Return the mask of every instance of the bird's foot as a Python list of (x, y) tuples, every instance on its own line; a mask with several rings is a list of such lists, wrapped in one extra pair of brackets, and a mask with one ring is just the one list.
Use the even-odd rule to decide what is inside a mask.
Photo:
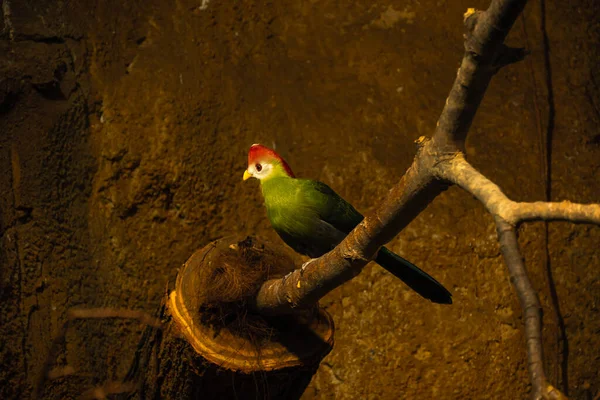
[(312, 262), (316, 260), (316, 258), (312, 258), (306, 262), (302, 264), (301, 269), (302, 272), (304, 272), (305, 268)]

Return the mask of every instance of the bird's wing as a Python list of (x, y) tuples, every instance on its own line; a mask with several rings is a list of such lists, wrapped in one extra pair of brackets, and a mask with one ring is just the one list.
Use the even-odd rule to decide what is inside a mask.
[(312, 230), (310, 236), (306, 236), (302, 235), (298, 236), (287, 232), (278, 232), (282, 239), (296, 251), (312, 258), (317, 258), (330, 251), (345, 238), (347, 234), (337, 229), (333, 226), (325, 221), (318, 219), (311, 223)]
[(354, 207), (340, 196), (327, 185), (318, 181), (307, 181), (307, 185), (311, 189), (312, 197), (316, 204), (316, 210), (321, 220), (331, 225), (338, 230), (346, 234), (352, 231), (364, 218)]
[[(432, 277), (409, 261), (383, 247), (376, 255), (376, 262), (388, 271), (399, 278), (423, 297), (437, 303), (448, 304), (452, 303), (451, 293)], [(313, 181), (313, 193), (319, 193), (315, 197), (319, 203), (328, 205), (319, 207), (321, 223), (331, 226), (330, 231), (338, 231), (345, 236), (357, 225), (362, 221), (363, 217), (354, 207), (338, 195), (328, 186), (320, 182)]]

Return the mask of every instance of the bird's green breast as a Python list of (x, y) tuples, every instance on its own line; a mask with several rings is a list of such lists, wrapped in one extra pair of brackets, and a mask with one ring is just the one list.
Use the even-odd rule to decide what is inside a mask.
[(279, 177), (260, 181), (268, 217), (274, 229), (285, 242), (298, 252), (313, 257), (317, 257), (332, 249), (362, 220), (362, 216), (351, 206), (326, 185), (317, 181), (287, 177)]
[(319, 222), (322, 213), (327, 211), (328, 205), (326, 199), (319, 199), (310, 189), (306, 184), (305, 180), (283, 177), (281, 178), (273, 178), (260, 183), (261, 185), (268, 217), (273, 227), (279, 233), (290, 234), (296, 237), (309, 237), (314, 231), (315, 224)]

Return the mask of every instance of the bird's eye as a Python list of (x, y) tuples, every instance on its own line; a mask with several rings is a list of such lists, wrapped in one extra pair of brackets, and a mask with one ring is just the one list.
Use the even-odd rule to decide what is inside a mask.
[(262, 169), (262, 165), (257, 163), (255, 166), (256, 171), (260, 172)]

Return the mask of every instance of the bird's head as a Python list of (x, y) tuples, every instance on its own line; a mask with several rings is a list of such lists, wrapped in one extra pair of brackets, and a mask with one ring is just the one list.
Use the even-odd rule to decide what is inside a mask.
[(295, 177), (291, 169), (284, 159), (271, 149), (259, 144), (254, 144), (249, 148), (248, 159), (248, 166), (246, 171), (244, 171), (243, 178), (244, 181), (250, 178), (255, 178), (260, 180), (264, 180), (279, 176)]

